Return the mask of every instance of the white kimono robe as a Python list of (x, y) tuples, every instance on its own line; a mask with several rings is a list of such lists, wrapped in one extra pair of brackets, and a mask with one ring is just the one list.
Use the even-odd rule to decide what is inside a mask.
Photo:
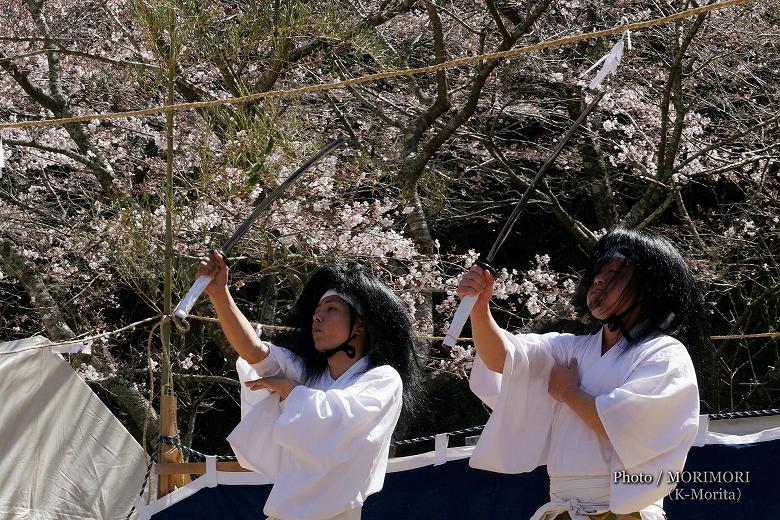
[[(661, 334), (654, 335), (627, 351), (622, 348), (624, 339), (601, 356), (602, 332), (589, 336), (552, 333), (543, 335), (525, 334), (516, 336), (504, 331), (507, 354), (502, 374), (492, 372), (478, 356), (470, 377), (470, 387), (493, 411), (471, 458), (471, 467), (505, 473), (527, 472), (545, 464), (551, 479), (551, 502), (541, 508), (533, 518), (555, 517), (556, 512), (568, 511), (575, 520), (586, 514), (610, 510), (617, 515), (640, 511), (643, 519), (663, 520), (662, 500), (675, 486), (669, 482), (668, 472), (681, 471), (698, 429), (699, 395), (693, 364), (685, 347), (675, 339)], [(552, 398), (547, 391), (550, 373), (555, 362), (566, 362), (572, 358), (577, 358), (582, 390), (596, 397), (596, 409), (610, 440), (603, 439), (568, 407)], [(652, 479), (651, 483), (615, 483), (614, 476), (624, 472)]]
[[(295, 387), (286, 399), (280, 402), (278, 394), (265, 390), (251, 391), (242, 384), (241, 393), (242, 420), (227, 439), (242, 467), (264, 474), (275, 482), (264, 508), (264, 514), (283, 520), (320, 520), (357, 516), (366, 497), (382, 488), (387, 464), (390, 440), (400, 414), (402, 403), (402, 382), (396, 370), (387, 365), (368, 370), (368, 359), (362, 358), (336, 380), (332, 379), (327, 369), (317, 382), (309, 387), (301, 385)], [(236, 366), (241, 382), (267, 377), (279, 376), (302, 382), (302, 360), (289, 350), (269, 344), (270, 353), (262, 362), (251, 365), (239, 357)]]

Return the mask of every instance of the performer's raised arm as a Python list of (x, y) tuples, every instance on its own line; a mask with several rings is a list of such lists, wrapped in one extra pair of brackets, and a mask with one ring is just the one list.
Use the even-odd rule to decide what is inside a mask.
[[(506, 473), (526, 472), (544, 464), (550, 477), (550, 500), (539, 508), (531, 520), (557, 520), (613, 513), (611, 517), (624, 515), (651, 520), (664, 519), (663, 500), (675, 485), (657, 476), (682, 470), (699, 424), (699, 396), (694, 364), (688, 351), (697, 352), (708, 348), (705, 310), (695, 277), (672, 243), (656, 232), (616, 227), (600, 238), (592, 250), (572, 302), (582, 318), (594, 325), (591, 335), (511, 333), (501, 330), (507, 356), (500, 375), (490, 371), (495, 344), (485, 340), (485, 331), (491, 329), (485, 300), (479, 313), (471, 313), (479, 356), (471, 372), (470, 387), (493, 411), (470, 460), (471, 467)], [(490, 293), (486, 275), (476, 268), (464, 276), (463, 291), (482, 296)], [(649, 481), (627, 484), (613, 478), (621, 472), (651, 476)]]
[(222, 329), (231, 345), (241, 358), (252, 364), (260, 362), (268, 356), (269, 348), (258, 337), (250, 323), (236, 305), (227, 286), (229, 268), (220, 253), (216, 251), (211, 251), (210, 256), (201, 258), (197, 274), (210, 276), (214, 279), (205, 289), (215, 308)]
[[(308, 278), (287, 317), (288, 333), (277, 335), (262, 361), (249, 364), (241, 359), (236, 364), (242, 384), (242, 419), (227, 439), (241, 465), (267, 477), (275, 483), (263, 509), (266, 515), (276, 520), (358, 520), (364, 499), (382, 488), (388, 459), (391, 436), (404, 408), (406, 418), (413, 417), (420, 408), (420, 368), (416, 356), (410, 313), (399, 297), (366, 267), (355, 263), (330, 263), (319, 268)], [(216, 287), (209, 289), (226, 333), (237, 349), (251, 350), (258, 342), (225, 289), (220, 289), (225, 277), (221, 264), (215, 273)]]
[(463, 275), (458, 287), (458, 297), (479, 296), (471, 312), (470, 317), (473, 338), (478, 354), (490, 370), (498, 373), (502, 372), (506, 356), (506, 345), (504, 341), (504, 334), (493, 318), (489, 307), (489, 303), (492, 296), (495, 280), (490, 272), (476, 265)]

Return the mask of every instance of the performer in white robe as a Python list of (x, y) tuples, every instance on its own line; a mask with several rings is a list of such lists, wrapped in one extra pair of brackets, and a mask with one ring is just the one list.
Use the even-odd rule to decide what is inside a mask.
[(471, 374), (470, 387), (493, 411), (471, 458), (472, 467), (506, 473), (521, 473), (545, 464), (550, 478), (550, 501), (538, 509), (533, 520), (603, 518), (635, 518), (664, 520), (663, 499), (674, 487), (672, 475), (682, 470), (698, 428), (699, 398), (696, 375), (689, 352), (679, 338), (691, 347), (706, 346), (702, 302), (695, 282), (683, 259), (667, 240), (652, 232), (615, 229), (600, 240), (592, 255), (590, 272), (582, 280), (574, 303), (603, 324), (596, 333), (585, 337), (559, 333), (514, 335), (497, 327), (488, 306), (494, 280), (490, 273), (475, 266), (461, 281), (458, 293), (480, 295), (470, 319), (478, 354)]
[(420, 380), (408, 315), (400, 299), (366, 269), (357, 264), (329, 264), (318, 269), (307, 282), (288, 320), (296, 330), (282, 339), (291, 349), (260, 341), (247, 320), (236, 307), (227, 289), (227, 267), (219, 254), (213, 251), (211, 257), (203, 259), (198, 273), (213, 276), (215, 280), (207, 289), (226, 335), (240, 356), (236, 365), (241, 383), (241, 420), (228, 439), (240, 464), (275, 481), (263, 511), (270, 518), (282, 520), (357, 520), (366, 497), (382, 488), (391, 437), (404, 405), (406, 413), (414, 413)]

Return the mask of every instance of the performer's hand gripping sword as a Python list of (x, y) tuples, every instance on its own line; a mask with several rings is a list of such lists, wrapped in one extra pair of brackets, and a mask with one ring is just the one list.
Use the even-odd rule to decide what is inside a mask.
[[(587, 116), (595, 107), (606, 93), (600, 92), (580, 115), (574, 124), (570, 127), (556, 146), (553, 152), (539, 170), (526, 189), (484, 260), (475, 263), (484, 269), (493, 271), (491, 264), (495, 259), (497, 253), (510, 234), (528, 200), (551, 165), (560, 153), (567, 142), (579, 127)], [(462, 298), (450, 325), (443, 344), (450, 347), (455, 346), (459, 336), (478, 298), (477, 296), (466, 295)]]
[[(246, 233), (260, 214), (279, 198), (292, 183), (309, 169), (345, 142), (344, 136), (340, 136), (321, 150), (302, 165), (258, 204), (252, 212), (238, 228), (219, 251), (225, 259), (236, 244)], [(211, 281), (212, 277), (205, 275), (201, 275), (196, 280), (186, 295), (177, 306), (173, 316), (177, 319), (182, 321), (186, 318), (199, 297)]]
[[(505, 224), (484, 261), (479, 261), (475, 264), (487, 270), (493, 270), (489, 263), (494, 261), (497, 253), (510, 234), (528, 200), (549, 168), (558, 156), (567, 142), (580, 126), (588, 115), (598, 104), (606, 93), (605, 91), (600, 91), (563, 136), (548, 159), (544, 163), (530, 183)], [(627, 30), (623, 38), (615, 45), (607, 55), (602, 58), (582, 75), (586, 74), (602, 63), (604, 64), (594, 80), (589, 84), (589, 88), (594, 89), (599, 87), (606, 76), (610, 73), (615, 72), (623, 53), (624, 41), (628, 41), (628, 46), (630, 50), (630, 35)], [(449, 347), (455, 346), (461, 332), (478, 298), (477, 296), (464, 296), (461, 301), (453, 318), (445, 338), (443, 344)]]

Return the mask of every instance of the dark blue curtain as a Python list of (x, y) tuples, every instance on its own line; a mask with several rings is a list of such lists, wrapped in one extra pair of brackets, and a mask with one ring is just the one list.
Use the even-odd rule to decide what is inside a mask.
[[(527, 474), (506, 475), (471, 469), (466, 459), (439, 466), (387, 474), (383, 491), (368, 498), (363, 511), (363, 520), (467, 520), (527, 520), (538, 507), (548, 500), (548, 478), (544, 467)], [(780, 518), (780, 514), (775, 510), (780, 501), (780, 478), (776, 475), (780, 464), (780, 440), (741, 445), (712, 445), (692, 449), (678, 488), (664, 503), (669, 520), (696, 520), (766, 518)], [(262, 508), (271, 486), (219, 486), (201, 490), (190, 497), (153, 516), (153, 520), (186, 519), (212, 519), (216, 520), (264, 518)]]

